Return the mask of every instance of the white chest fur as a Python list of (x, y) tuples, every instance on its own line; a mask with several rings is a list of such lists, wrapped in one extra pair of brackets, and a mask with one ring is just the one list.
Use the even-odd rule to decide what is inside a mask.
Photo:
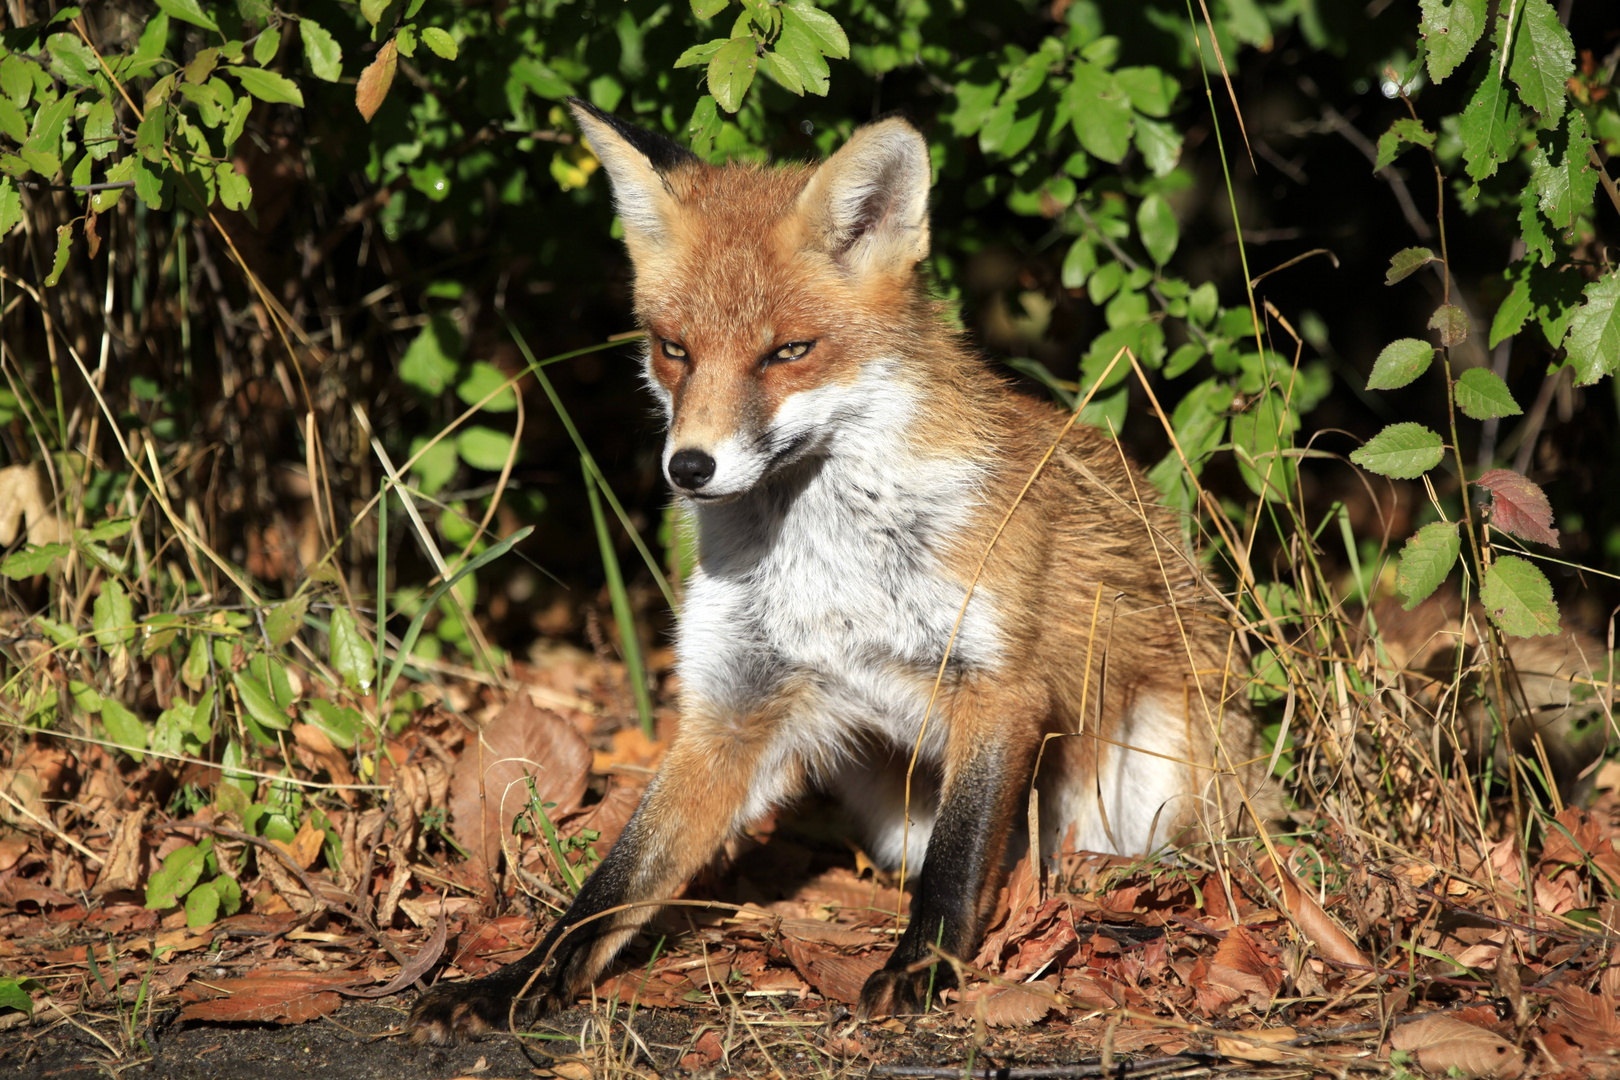
[[(826, 762), (857, 732), (875, 732), (909, 748), (921, 724), (933, 678), (961, 611), (965, 590), (942, 567), (942, 555), (974, 509), (980, 472), (976, 464), (922, 454), (908, 441), (907, 422), (916, 403), (893, 385), (877, 388), (864, 379), (840, 395), (861, 405), (857, 411), (829, 408), (826, 400), (806, 404), (827, 417), (819, 451), (733, 503), (695, 507), (702, 563), (690, 584), (677, 640), (682, 684), (705, 699), (746, 715), (788, 678), (809, 678), (815, 689), (815, 714), (795, 724), (798, 738), (819, 745), (806, 756)], [(950, 650), (954, 666), (993, 663), (999, 651), (993, 598), (980, 586)], [(943, 741), (930, 737), (924, 752), (938, 752)], [(942, 736), (944, 724), (929, 723)]]

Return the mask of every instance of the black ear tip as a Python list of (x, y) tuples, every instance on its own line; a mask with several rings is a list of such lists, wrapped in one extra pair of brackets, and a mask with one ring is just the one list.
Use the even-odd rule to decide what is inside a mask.
[(564, 101), (578, 115), (583, 114), (608, 127), (646, 157), (655, 170), (663, 172), (682, 164), (699, 162), (698, 158), (691, 151), (663, 135), (645, 129), (621, 119), (576, 96), (568, 96)]

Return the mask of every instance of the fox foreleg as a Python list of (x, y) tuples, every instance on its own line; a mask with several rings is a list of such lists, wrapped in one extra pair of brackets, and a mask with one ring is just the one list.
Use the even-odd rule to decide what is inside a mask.
[(774, 789), (782, 784), (781, 770), (761, 766), (770, 740), (759, 717), (735, 721), (687, 718), (683, 732), (618, 841), (538, 946), (520, 960), (488, 976), (466, 982), (436, 986), (417, 1002), (409, 1022), (414, 1041), (446, 1044), (507, 1027), (509, 1016), (522, 1026), (548, 1010), (567, 1004), (602, 972), (635, 933), (675, 891), (710, 860), (764, 794), (779, 795), (791, 792), (762, 791), (761, 784)]
[(925, 965), (938, 949), (957, 958), (973, 955), (986, 913), (985, 894), (997, 884), (1015, 811), (1028, 785), (1038, 733), (1037, 722), (1021, 723), (1034, 712), (1029, 705), (1000, 696), (991, 698), (969, 693), (953, 707), (947, 745), (947, 766), (939, 813), (929, 840), (910, 922), (886, 965), (868, 978), (861, 993), (860, 1012), (865, 1017), (922, 1012), (930, 993), (955, 985), (955, 971), (947, 964)]

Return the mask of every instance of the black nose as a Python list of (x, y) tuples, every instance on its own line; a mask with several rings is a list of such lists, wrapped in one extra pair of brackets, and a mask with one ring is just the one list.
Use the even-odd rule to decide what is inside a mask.
[(712, 479), (715, 471), (715, 461), (710, 455), (700, 450), (690, 449), (678, 450), (671, 458), (668, 467), (669, 476), (675, 485), (683, 489), (694, 491), (703, 487)]

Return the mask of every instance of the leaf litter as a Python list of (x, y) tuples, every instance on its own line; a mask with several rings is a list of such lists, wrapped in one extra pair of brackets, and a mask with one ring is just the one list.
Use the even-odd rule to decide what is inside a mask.
[[(1620, 771), (1611, 765), (1595, 777), (1596, 801), (1554, 815), (1538, 848), (1499, 833), (1490, 845), (1431, 836), (1408, 851), (1325, 830), (1306, 839), (1274, 838), (1278, 859), (1235, 845), (1216, 863), (1195, 852), (1167, 863), (1069, 852), (1044, 869), (1022, 856), (1006, 876), (976, 955), (945, 959), (961, 976), (924, 1017), (857, 1023), (851, 1012), (865, 978), (885, 961), (910, 896), (827, 825), (831, 811), (820, 802), (755, 823), (551, 1030), (578, 1038), (578, 1056), (551, 1059), (540, 1075), (603, 1075), (634, 1062), (651, 1071), (767, 1075), (784, 1053), (834, 1075), (909, 1066), (960, 1070), (969, 1059), (1002, 1067), (1109, 1060), (1255, 1074), (1415, 1071), (1465, 1076), (1616, 1075), (1620, 1061)], [(283, 836), (244, 841), (241, 806), (226, 800), (180, 815), (159, 794), (175, 767), (149, 757), (138, 765), (99, 745), (18, 741), (6, 763), (6, 826), (0, 838), (0, 974), (34, 1005), (0, 1012), (1, 1062), (63, 1023), (134, 1030), (208, 1031), (213, 1024), (292, 1027), (337, 1021), (377, 994), (397, 1026), (415, 985), (493, 972), (534, 944), (533, 912), (549, 922), (623, 827), (668, 744), (673, 712), (661, 707), (657, 739), (634, 727), (617, 665), (567, 655), (553, 666), (519, 669), (527, 682), (508, 695), (476, 683), (426, 687), (425, 703), (379, 759), (375, 792), (335, 788), (306, 802)], [(203, 922), (152, 882), (206, 842), (208, 852), (183, 860), (200, 880), (231, 880), (241, 907)], [(307, 781), (351, 782), (350, 758), (313, 729), (290, 742)], [(610, 1015), (661, 1034), (644, 1046), (611, 1033)]]

